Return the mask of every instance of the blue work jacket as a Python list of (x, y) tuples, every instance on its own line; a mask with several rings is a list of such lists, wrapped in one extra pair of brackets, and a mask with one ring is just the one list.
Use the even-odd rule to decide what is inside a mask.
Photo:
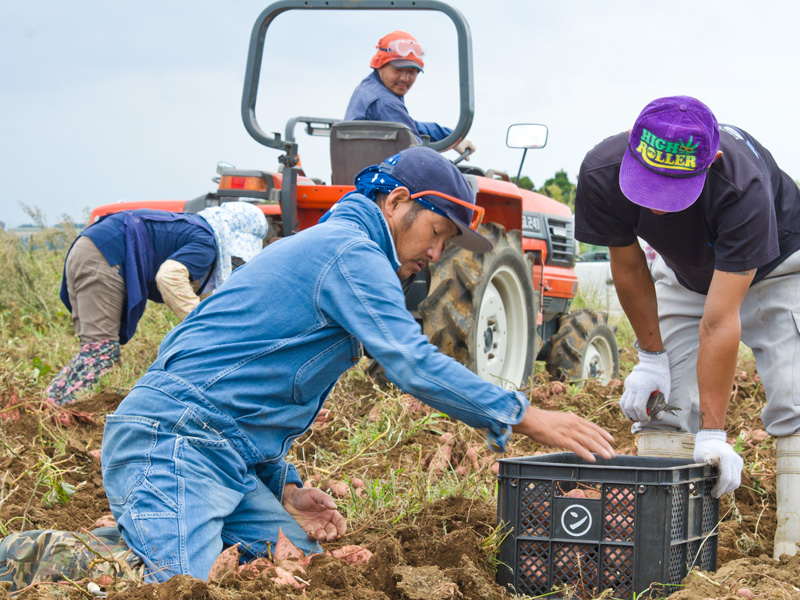
[(430, 122), (418, 122), (411, 118), (405, 105), (403, 97), (397, 96), (384, 85), (377, 70), (373, 69), (372, 73), (364, 79), (354, 91), (349, 102), (344, 121), (367, 120), (394, 122), (398, 122), (408, 126), (421, 142), (421, 135), (428, 135), (431, 141), (439, 141), (452, 133), (452, 129)]
[[(487, 428), (489, 440), (504, 449), (512, 425), (520, 422), (529, 403), (523, 393), (504, 390), (487, 382), (431, 345), (408, 310), (396, 271), (400, 266), (387, 223), (376, 203), (355, 192), (341, 200), (320, 224), (267, 246), (256, 258), (236, 270), (221, 288), (197, 307), (163, 339), (157, 359), (136, 387), (156, 388), (201, 412), (212, 428), (225, 436), (279, 498), (287, 481), (302, 484), (296, 470), (283, 460), (293, 441), (311, 426), (339, 377), (361, 359), (361, 343), (384, 368), (391, 382), (431, 406), (476, 428)], [(150, 405), (141, 390), (125, 399), (118, 413), (158, 415), (158, 405)]]

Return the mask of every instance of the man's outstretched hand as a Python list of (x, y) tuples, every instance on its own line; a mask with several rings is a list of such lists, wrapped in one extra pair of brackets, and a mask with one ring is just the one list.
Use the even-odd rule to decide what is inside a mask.
[(595, 453), (606, 459), (614, 458), (615, 453), (611, 445), (614, 439), (610, 433), (597, 425), (570, 412), (547, 411), (529, 406), (521, 422), (511, 428), (514, 432), (526, 435), (534, 441), (548, 446), (570, 450), (583, 459), (592, 462), (596, 460), (592, 453)]
[(302, 527), (310, 538), (323, 542), (335, 540), (346, 532), (346, 522), (343, 516), (338, 512), (336, 504), (330, 495), (317, 488), (299, 488), (294, 484), (287, 484), (284, 489), (282, 504), (286, 510)]

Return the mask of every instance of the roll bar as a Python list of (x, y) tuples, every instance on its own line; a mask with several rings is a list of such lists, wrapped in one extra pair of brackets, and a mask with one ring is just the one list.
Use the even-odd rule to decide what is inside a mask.
[(467, 22), (458, 10), (438, 0), (279, 0), (266, 8), (257, 18), (252, 31), (249, 47), (241, 108), (244, 125), (251, 137), (260, 144), (287, 152), (279, 159), (287, 168), (297, 165), (297, 145), (294, 140), (282, 139), (279, 133), (267, 135), (257, 121), (255, 110), (265, 39), (268, 28), (279, 14), (291, 10), (429, 10), (442, 12), (452, 20), (456, 28), (459, 60), (460, 110), (458, 122), (450, 135), (440, 141), (429, 143), (433, 149), (440, 151), (450, 148), (464, 138), (472, 125), (474, 114), (474, 101), (471, 33)]

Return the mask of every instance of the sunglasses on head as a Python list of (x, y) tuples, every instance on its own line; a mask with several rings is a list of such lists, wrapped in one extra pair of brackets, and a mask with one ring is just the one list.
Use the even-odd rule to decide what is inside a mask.
[(444, 217), (451, 218), (444, 211), (427, 200), (422, 196), (434, 195), (466, 208), (472, 211), (472, 218), (469, 227), (473, 230), (477, 230), (481, 223), (485, 212), (484, 207), (479, 206), (440, 192), (433, 190), (429, 190), (413, 194), (409, 197), (414, 200), (426, 208)]

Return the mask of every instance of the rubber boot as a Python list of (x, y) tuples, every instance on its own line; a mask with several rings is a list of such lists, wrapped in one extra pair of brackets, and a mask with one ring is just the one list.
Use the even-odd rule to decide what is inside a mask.
[(694, 445), (694, 434), (682, 432), (648, 431), (641, 431), (636, 437), (638, 456), (666, 457), (670, 458), (693, 459)]
[(774, 541), (774, 559), (778, 561), (781, 555), (793, 556), (797, 554), (800, 537), (800, 488), (800, 433), (788, 436), (777, 438), (777, 528)]

